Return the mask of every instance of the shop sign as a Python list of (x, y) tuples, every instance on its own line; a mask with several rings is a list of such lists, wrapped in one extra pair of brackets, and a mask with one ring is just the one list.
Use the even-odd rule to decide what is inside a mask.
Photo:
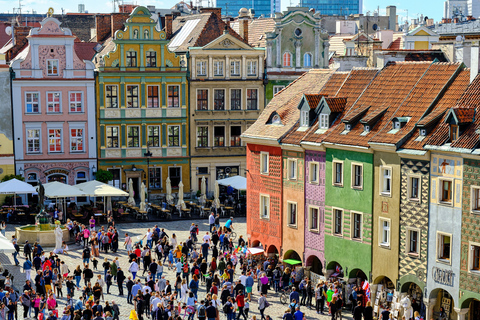
[(454, 275), (453, 271), (444, 269), (436, 268), (438, 267), (433, 267), (432, 270), (432, 276), (434, 281), (441, 284), (453, 287), (454, 283)]

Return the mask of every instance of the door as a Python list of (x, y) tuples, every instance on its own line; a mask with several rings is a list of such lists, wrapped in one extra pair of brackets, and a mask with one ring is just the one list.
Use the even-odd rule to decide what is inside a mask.
[(136, 202), (140, 201), (140, 187), (139, 185), (140, 181), (138, 177), (134, 178), (132, 176), (131, 180), (132, 179), (134, 194), (134, 198)]

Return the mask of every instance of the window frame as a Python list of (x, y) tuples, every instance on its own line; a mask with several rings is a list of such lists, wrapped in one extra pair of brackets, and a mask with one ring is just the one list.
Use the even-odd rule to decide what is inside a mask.
[(220, 77), (224, 76), (225, 72), (224, 71), (224, 60), (223, 60), (215, 59), (217, 60), (213, 60), (213, 76), (216, 77)]
[[(69, 113), (83, 113), (84, 111), (84, 95), (82, 91), (70, 91), (68, 92), (69, 104)], [(80, 102), (79, 102), (75, 99), (73, 102), (75, 104), (77, 104), (76, 107), (78, 110), (78, 103), (81, 103), (80, 104), (80, 111), (74, 110), (76, 111), (72, 111), (72, 103), (71, 95), (74, 94), (76, 99), (76, 94), (80, 94), (81, 95)]]
[[(163, 181), (162, 177), (163, 171), (161, 166), (156, 166), (158, 167), (150, 167), (149, 169), (148, 176), (149, 174), (148, 187), (149, 188), (153, 190), (158, 190), (163, 189)], [(154, 182), (158, 180), (159, 184), (159, 186), (151, 186), (152, 180), (154, 181)], [(156, 174), (152, 177), (151, 172), (153, 172), (157, 171), (158, 169), (160, 173), (158, 178)]]
[[(390, 249), (391, 245), (391, 218), (379, 217), (379, 222), (380, 220), (379, 227), (379, 240), (378, 238), (379, 243), (379, 247), (387, 248)], [(385, 229), (384, 222), (388, 222), (388, 238), (387, 242), (384, 242), (384, 233)]]
[[(333, 160), (332, 163), (332, 185), (335, 186), (339, 187), (343, 187), (344, 183), (344, 161), (340, 160)], [(339, 182), (338, 183), (336, 177), (337, 175), (337, 169), (336, 165), (339, 164), (341, 165), (341, 181)]]
[[(213, 126), (213, 147), (217, 148), (221, 147), (225, 147), (226, 133), (226, 126)], [(219, 136), (217, 136), (215, 131), (216, 129), (217, 128), (223, 128), (223, 137)]]
[[(118, 85), (107, 85), (106, 83), (105, 88), (105, 100), (104, 107), (110, 109), (115, 109), (119, 108), (118, 99)], [(116, 105), (115, 107), (111, 106), (108, 106), (107, 100), (108, 102), (109, 100), (109, 104), (112, 105), (114, 100), (115, 100)], [(113, 95), (113, 90), (108, 90), (107, 88), (110, 87), (112, 88), (115, 87), (115, 95)], [(109, 97), (109, 91), (111, 92), (111, 95)]]
[[(270, 220), (270, 195), (260, 193), (259, 196), (259, 203), (260, 209), (259, 211), (260, 219), (266, 220)], [(267, 211), (267, 215), (263, 215), (263, 208), (265, 208), (266, 206)], [(268, 204), (265, 206), (263, 199), (267, 199), (268, 200)]]
[(274, 96), (279, 93), (279, 92), (285, 88), (285, 86), (283, 85), (274, 85), (272, 89), (273, 95)]
[[(292, 54), (290, 52), (286, 51), (285, 51), (282, 56), (282, 66), (285, 67), (292, 67)], [(288, 60), (288, 64), (286, 63)]]
[[(156, 65), (157, 59), (157, 52), (153, 50), (147, 50), (145, 54), (145, 67), (152, 68), (157, 67), (157, 63)], [(152, 63), (152, 58), (153, 60), (153, 65), (148, 65), (150, 61), (150, 64), (152, 64)], [(149, 54), (153, 53), (153, 56), (149, 55)], [(144, 30), (147, 31), (149, 30)]]
[(257, 60), (249, 59), (251, 60), (247, 60), (247, 76), (255, 76), (256, 78), (258, 71), (258, 62)]
[[(180, 129), (180, 125), (170, 125), (168, 126), (167, 127), (167, 143), (168, 147), (181, 147), (180, 142), (181, 138)], [(174, 131), (173, 134), (170, 134), (170, 128), (174, 128), (176, 127), (178, 131), (178, 135), (177, 133), (176, 135)], [(173, 139), (177, 138), (178, 139), (178, 143), (176, 145), (175, 143), (171, 144), (171, 138)]]
[[(406, 242), (405, 253), (410, 256), (415, 257), (420, 257), (421, 236), (421, 230), (417, 228), (407, 227), (406, 230)], [(416, 232), (417, 234), (416, 245), (416, 249), (415, 251), (411, 251), (412, 233), (412, 232)]]
[[(167, 107), (170, 108), (179, 108), (180, 106), (180, 86), (178, 85), (167, 85)], [(176, 94), (175, 96), (175, 91), (174, 89), (172, 96), (171, 93), (171, 88), (176, 88)], [(175, 98), (177, 102), (177, 105), (175, 105)], [(171, 105), (171, 104), (171, 99), (173, 103), (173, 105)]]
[[(241, 61), (235, 59), (230, 61), (230, 76), (240, 76), (241, 74)], [(236, 68), (235, 64), (239, 64), (238, 65)], [(236, 70), (237, 69), (239, 70)], [(238, 72), (235, 72), (236, 71)]]
[[(325, 130), (329, 128), (329, 115), (327, 114), (323, 114), (323, 113), (319, 115), (319, 129), (321, 129)], [(326, 126), (325, 124), (326, 122)]]
[[(25, 114), (41, 114), (41, 95), (39, 91), (25, 91), (25, 97), (24, 95), (25, 103)], [(34, 106), (35, 104), (33, 100), (33, 96), (32, 96), (32, 100), (30, 104), (32, 105), (32, 111), (33, 112), (28, 112), (28, 103), (27, 99), (28, 95), (34, 95), (35, 93), (37, 96), (37, 103), (36, 101), (37, 108), (37, 112), (33, 111), (34, 110)]]
[[(304, 52), (303, 59), (303, 67), (306, 68), (311, 68), (313, 65), (313, 56), (310, 52), (306, 52), (305, 54)], [(309, 65), (306, 64), (306, 60), (308, 59), (304, 59), (308, 56), (309, 58)]]
[[(62, 112), (62, 92), (60, 91), (47, 91), (46, 94), (46, 113), (49, 114), (61, 114)], [(58, 109), (59, 111), (49, 111), (49, 95), (51, 94), (56, 95), (54, 94), (59, 94)], [(55, 105), (56, 104), (55, 101), (51, 102), (51, 103)], [(54, 109), (55, 110), (55, 106)]]
[[(161, 130), (160, 125), (148, 125), (147, 128), (147, 144), (149, 147), (156, 148), (161, 146)], [(156, 127), (158, 131), (158, 135), (155, 134), (155, 129), (151, 134), (151, 130), (149, 129), (153, 128), (153, 129)], [(155, 138), (156, 139), (158, 139), (158, 143), (154, 143)]]
[[(439, 193), (438, 199), (440, 204), (449, 206), (453, 206), (454, 200), (453, 202), (454, 196), (454, 188), (455, 182), (453, 178), (443, 178), (443, 177), (438, 179), (439, 185), (438, 191)], [(444, 188), (444, 183), (442, 182), (449, 182), (451, 187), (450, 194), (450, 201), (445, 201), (443, 196)]]
[[(226, 110), (225, 101), (225, 92), (226, 90), (222, 88), (219, 89), (215, 88), (214, 90), (213, 88), (214, 97), (213, 106), (214, 106), (213, 110), (216, 111), (224, 111)], [(217, 93), (220, 93), (223, 92), (223, 93), (220, 99), (217, 97)], [(217, 102), (220, 102), (221, 104), (221, 108), (218, 108), (217, 106)]]
[[(363, 163), (356, 162), (352, 162), (351, 165), (351, 188), (354, 189), (359, 190), (363, 190), (363, 184), (364, 180), (363, 173)], [(360, 184), (358, 185), (356, 185), (356, 167), (360, 167)]]
[[(407, 199), (412, 202), (415, 202), (420, 203), (421, 201), (421, 192), (422, 176), (417, 174), (409, 174), (407, 177)], [(414, 186), (413, 181), (414, 179), (418, 179), (417, 192), (417, 196), (419, 197), (413, 197), (413, 191), (412, 193), (413, 184)]]
[[(160, 89), (158, 85), (147, 85), (147, 108), (159, 108), (160, 106), (160, 97), (159, 95)], [(156, 92), (156, 96), (155, 94)]]
[[(137, 51), (133, 50), (127, 50), (125, 54), (125, 67), (136, 67), (138, 66)], [(129, 54), (133, 54), (131, 55), (129, 57)]]
[[(310, 232), (314, 232), (318, 233), (320, 230), (320, 208), (317, 206), (310, 206), (309, 204), (308, 209), (308, 229)], [(316, 226), (312, 226), (314, 221), (313, 219), (312, 210), (317, 210), (317, 219)]]
[[(139, 85), (131, 84), (125, 86), (126, 106), (126, 108), (133, 109), (137, 109), (140, 107), (139, 94)], [(134, 88), (136, 88), (136, 96), (134, 93)], [(132, 90), (128, 90), (131, 86)], [(131, 106), (129, 106), (129, 103), (131, 103)], [(131, 99), (131, 102), (128, 100)], [(135, 104), (136, 101), (136, 106), (134, 106)], [(128, 95), (131, 94), (131, 96)]]
[[(298, 159), (288, 158), (287, 159), (287, 180), (297, 180), (298, 178)], [(296, 168), (294, 169), (294, 173), (292, 176), (292, 168)]]
[[(471, 273), (479, 274), (480, 272), (480, 243), (471, 241), (469, 241), (468, 246), (468, 272)], [(474, 269), (475, 256), (473, 247), (479, 248), (478, 249), (478, 258), (477, 256), (478, 263), (478, 267)]]
[[(39, 127), (26, 127), (25, 129), (26, 139), (26, 154), (41, 154), (42, 152), (42, 131), (41, 126), (37, 126)], [(29, 145), (28, 147), (29, 141), (31, 138), (33, 143), (33, 141), (38, 141), (38, 151), (29, 151)], [(30, 138), (28, 134), (28, 133), (31, 129), (32, 130), (38, 131), (38, 137), (34, 137)], [(34, 142), (33, 144), (33, 148), (35, 146)]]
[[(119, 141), (120, 133), (120, 127), (118, 126), (113, 125), (111, 126), (106, 126), (105, 129), (105, 147), (108, 149), (120, 148), (120, 139)], [(110, 128), (112, 129), (112, 135), (110, 136), (109, 137), (108, 130)], [(112, 145), (113, 146), (109, 147), (109, 142), (108, 144), (109, 139), (112, 139)], [(113, 136), (114, 130), (115, 127), (117, 132), (116, 137), (114, 134)], [(113, 143), (116, 139), (117, 144), (116, 148)]]
[[(357, 241), (362, 241), (363, 239), (363, 213), (361, 212), (355, 211), (351, 211), (350, 214), (351, 235), (351, 239)], [(360, 217), (359, 233), (359, 237), (355, 237), (355, 222), (356, 224), (355, 217), (357, 215), (361, 216)]]
[[(197, 136), (197, 145), (195, 145), (199, 148), (205, 148), (209, 147), (209, 126), (197, 126), (196, 134)], [(206, 128), (206, 135), (200, 135), (199, 129), (201, 128)], [(201, 140), (206, 138), (206, 145), (200, 145)]]
[[(241, 135), (242, 131), (242, 126), (240, 125), (230, 125), (230, 147), (241, 147), (242, 145)], [(234, 136), (232, 133), (232, 129), (239, 127), (240, 129), (240, 134)]]
[[(72, 153), (84, 153), (86, 152), (85, 147), (85, 129), (84, 127), (76, 126), (71, 126), (73, 127), (69, 127), (69, 152)], [(78, 139), (79, 138), (81, 139), (82, 150), (78, 150), (78, 141), (76, 142), (77, 150), (73, 150), (73, 141)], [(82, 130), (82, 135), (79, 137), (78, 135), (74, 137), (73, 135), (72, 137), (72, 130)]]
[(196, 76), (202, 76), (206, 77), (208, 74), (207, 61), (205, 60), (197, 60), (196, 63)]
[[(310, 161), (309, 164), (309, 183), (312, 184), (318, 185), (319, 183), (319, 178), (320, 174), (319, 173), (320, 163), (316, 161)], [(317, 166), (316, 175), (315, 180), (312, 179), (312, 166)]]
[[(140, 126), (136, 125), (130, 125), (128, 126), (127, 127), (127, 148), (140, 148), (140, 138), (141, 140), (140, 131)], [(131, 135), (131, 129), (134, 129), (135, 127), (137, 131), (136, 134), (137, 135)], [(135, 139), (137, 139), (136, 142), (137, 142), (135, 145)], [(130, 143), (132, 140), (132, 144)]]
[[(452, 247), (453, 239), (452, 234), (440, 231), (437, 231), (436, 236), (437, 234), (436, 245), (436, 261), (440, 263), (451, 265), (452, 261)], [(450, 239), (449, 254), (449, 258), (444, 258), (442, 252), (444, 251), (443, 248), (444, 248), (443, 244), (441, 244), (443, 237), (449, 237)], [(441, 252), (442, 253), (442, 257), (440, 257)]]
[[(246, 109), (247, 111), (251, 111), (260, 110), (258, 109), (259, 103), (259, 92), (258, 88), (247, 88), (246, 91)], [(253, 92), (255, 91), (256, 93), (255, 98), (249, 98), (249, 93), (250, 91)], [(252, 108), (250, 104), (253, 103), (254, 100), (255, 108)]]
[[(287, 226), (295, 228), (297, 228), (298, 220), (298, 203), (296, 202), (291, 201), (287, 201)], [(292, 224), (292, 209), (294, 206), (295, 210), (293, 214), (294, 221)]]
[[(179, 182), (181, 182), (183, 178), (182, 166), (169, 166), (168, 169), (168, 177), (169, 177), (171, 181), (173, 181), (170, 170), (173, 169), (178, 170), (180, 174), (179, 177)], [(173, 184), (172, 183), (172, 188), (178, 188), (178, 185), (176, 186)]]
[[(47, 138), (48, 154), (54, 154), (63, 153), (64, 151), (64, 144), (63, 137), (64, 139), (63, 132), (63, 128), (57, 127), (47, 127)], [(50, 131), (53, 130), (59, 130), (60, 132), (60, 136), (58, 137), (54, 137), (53, 139), (60, 142), (60, 150), (56, 150), (52, 151), (50, 149), (51, 144), (50, 141)]]
[[(47, 76), (59, 76), (59, 59), (47, 59), (46, 62)], [(56, 62), (56, 68), (56, 72), (50, 71), (51, 67), (53, 69), (55, 66), (50, 66), (50, 62), (51, 64), (52, 62)]]
[[(242, 89), (236, 88), (231, 88), (230, 91), (230, 110), (232, 110), (237, 111), (242, 110)], [(238, 100), (238, 108), (233, 108), (232, 106), (237, 103), (233, 103), (234, 101), (237, 102)], [(235, 91), (238, 91), (238, 96), (236, 93), (234, 96), (233, 92)]]
[[(269, 153), (267, 152), (261, 151), (260, 154), (260, 174), (268, 175), (269, 173)], [(266, 166), (265, 165), (265, 155), (266, 157)], [(266, 169), (266, 171), (262, 170), (266, 167)]]
[[(470, 199), (471, 197), (470, 206), (470, 212), (474, 214), (480, 214), (480, 186), (473, 186), (472, 184), (471, 188), (470, 193), (471, 191)], [(478, 205), (476, 207), (475, 203), (475, 201)], [(476, 198), (475, 200), (476, 196), (478, 196), (477, 200)]]
[[(209, 89), (197, 89), (196, 92), (196, 111), (205, 111), (209, 110)], [(206, 94), (204, 98), (202, 93), (202, 99), (199, 99), (199, 92), (205, 92)], [(202, 106), (202, 108), (199, 108), (199, 101), (204, 101), (206, 102), (201, 104)], [(205, 108), (203, 108), (203, 106), (205, 104)]]
[[(344, 210), (340, 208), (334, 207), (332, 207), (332, 224), (333, 222), (332, 229), (332, 233), (334, 236), (338, 236), (343, 237), (344, 229), (343, 231), (344, 225)], [(337, 231), (337, 212), (341, 213), (340, 214), (340, 229), (338, 233)]]
[[(393, 170), (391, 166), (380, 166), (379, 168), (380, 172), (379, 179), (380, 179), (379, 183), (379, 187), (380, 195), (383, 196), (391, 197), (392, 193)], [(384, 174), (384, 170), (389, 170), (390, 172), (389, 178), (390, 180), (390, 190), (386, 191), (385, 185), (386, 179)]]

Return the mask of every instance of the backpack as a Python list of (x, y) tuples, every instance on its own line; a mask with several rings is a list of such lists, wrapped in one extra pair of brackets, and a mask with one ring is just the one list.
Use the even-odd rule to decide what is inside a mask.
[(303, 280), (301, 283), (300, 281), (299, 289), (301, 290), (305, 289), (305, 284)]
[(199, 269), (197, 269), (199, 268), (195, 269), (194, 273), (195, 275), (199, 275)]
[(231, 307), (230, 305), (226, 303), (223, 307), (223, 310), (225, 314), (227, 314), (231, 311), (230, 307)]
[(185, 265), (183, 268), (183, 272), (186, 273), (188, 273), (188, 265)]
[(205, 307), (203, 306), (202, 305), (199, 309), (198, 315), (199, 319), (201, 316), (203, 319), (206, 315)]

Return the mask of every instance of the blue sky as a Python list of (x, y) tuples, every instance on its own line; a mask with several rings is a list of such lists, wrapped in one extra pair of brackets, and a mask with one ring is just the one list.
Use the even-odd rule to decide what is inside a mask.
[[(373, 13), (380, 5), (380, 14), (384, 16), (386, 5), (397, 5), (397, 13), (400, 17), (402, 23), (406, 19), (408, 9), (408, 19), (415, 18), (421, 14), (433, 18), (437, 21), (441, 19), (443, 14), (443, 1), (433, 0), (435, 1), (401, 0), (392, 0), (392, 3), (388, 0), (364, 0), (363, 5), (365, 14), (368, 10)], [(92, 12), (112, 12), (112, 1), (106, 0), (22, 0), (22, 12), (32, 12), (33, 9), (38, 13), (46, 13), (49, 7), (53, 7), (56, 13), (62, 13), (62, 8), (67, 12), (77, 12), (79, 3), (84, 3), (87, 11)], [(180, 0), (125, 0), (124, 3), (135, 3), (141, 5), (155, 5), (156, 7), (167, 8), (171, 7)], [(13, 8), (18, 8), (18, 0), (0, 0), (0, 7), (5, 12), (12, 12)], [(290, 2), (290, 0), (282, 0), (282, 8), (284, 9)], [(203, 5), (207, 6), (209, 0), (203, 0)], [(292, 0), (292, 4), (295, 4), (296, 0)]]

